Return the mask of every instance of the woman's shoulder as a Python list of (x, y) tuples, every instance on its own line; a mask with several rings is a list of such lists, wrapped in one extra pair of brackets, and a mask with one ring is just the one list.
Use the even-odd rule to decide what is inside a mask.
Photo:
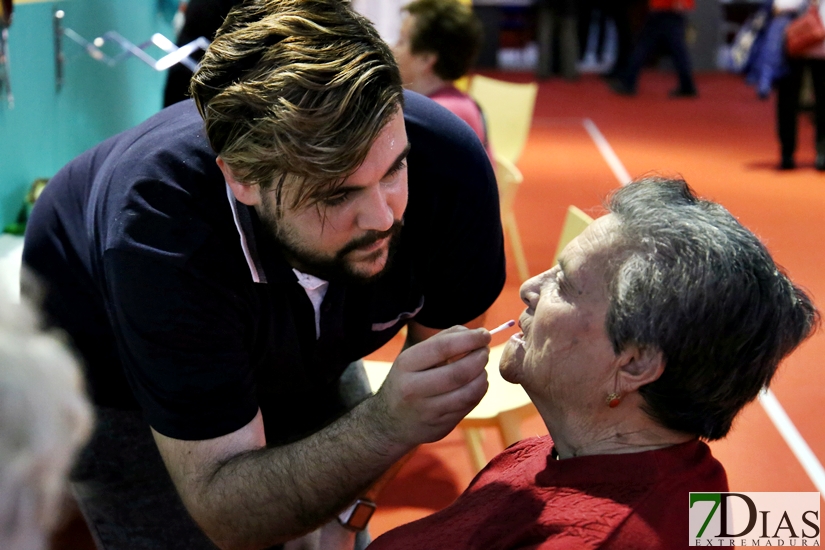
[(553, 441), (549, 436), (527, 438), (513, 444), (497, 455), (486, 465), (471, 483), (472, 486), (489, 482), (501, 482), (505, 478), (510, 480), (523, 478), (526, 469), (537, 473), (545, 467), (547, 459), (552, 453)]

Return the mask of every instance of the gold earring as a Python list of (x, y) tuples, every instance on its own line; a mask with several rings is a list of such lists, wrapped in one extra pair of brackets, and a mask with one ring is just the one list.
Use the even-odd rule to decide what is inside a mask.
[(612, 408), (616, 408), (620, 404), (621, 398), (620, 394), (614, 393), (610, 393), (606, 399), (606, 403), (608, 407)]

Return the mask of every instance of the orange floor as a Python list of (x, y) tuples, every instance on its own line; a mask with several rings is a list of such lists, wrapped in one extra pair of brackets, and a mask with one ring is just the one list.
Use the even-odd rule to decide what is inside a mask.
[[(574, 83), (556, 80), (541, 82), (530, 140), (518, 164), (526, 177), (516, 201), (516, 212), (531, 273), (536, 274), (550, 267), (566, 206), (572, 203), (597, 216), (603, 195), (619, 183), (582, 124), (582, 119), (591, 119), (605, 137), (628, 172), (633, 178), (651, 171), (682, 175), (699, 193), (722, 203), (765, 241), (779, 263), (825, 307), (825, 255), (820, 244), (825, 242), (825, 175), (813, 170), (814, 147), (810, 120), (801, 117), (797, 171), (777, 172), (778, 150), (774, 130), (773, 101), (761, 101), (738, 77), (722, 74), (698, 75), (700, 98), (693, 100), (671, 100), (666, 94), (674, 85), (673, 75), (653, 72), (643, 75), (638, 96), (632, 98), (613, 96), (598, 77), (585, 77)], [(473, 474), (461, 434), (454, 432), (440, 442), (422, 447), (383, 492), (370, 529), (374, 537), (394, 526), (428, 514), (447, 505), (467, 486)], [(728, 438), (711, 446), (727, 470), (732, 491), (817, 491), (814, 485), (760, 405), (754, 402), (740, 416)], [(821, 358), (825, 353), (825, 331), (820, 331), (785, 362), (771, 388), (821, 464), (825, 457), (825, 432), (822, 427), (825, 410), (825, 376)], [(521, 311), (516, 272), (510, 264), (507, 285), (488, 315), (488, 327), (516, 317)], [(537, 418), (526, 421), (523, 430), (525, 436), (546, 432)], [(491, 431), (484, 440), (490, 457), (501, 448), (495, 433)], [(390, 361), (399, 345), (397, 341), (373, 357)], [(529, 80), (529, 75), (497, 74), (491, 76), (519, 81)], [(498, 334), (494, 344), (507, 338)]]

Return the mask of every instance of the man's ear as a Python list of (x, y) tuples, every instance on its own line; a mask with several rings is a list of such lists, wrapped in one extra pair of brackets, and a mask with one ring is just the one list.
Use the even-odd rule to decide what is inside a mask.
[(618, 355), (617, 386), (617, 391), (623, 395), (631, 393), (643, 386), (653, 382), (659, 378), (664, 371), (665, 365), (664, 357), (661, 351), (649, 346), (630, 345)]
[(261, 204), (260, 186), (256, 184), (251, 185), (240, 182), (236, 179), (231, 169), (219, 155), (216, 162), (232, 192), (237, 201), (248, 206), (256, 206)]

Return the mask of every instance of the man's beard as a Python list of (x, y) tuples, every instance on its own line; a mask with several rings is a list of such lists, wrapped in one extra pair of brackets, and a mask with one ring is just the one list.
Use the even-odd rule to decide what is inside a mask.
[[(394, 255), (397, 250), (403, 225), (403, 220), (396, 220), (388, 231), (370, 231), (346, 244), (338, 251), (332, 255), (321, 254), (296, 241), (288, 231), (284, 231), (275, 220), (268, 217), (261, 221), (281, 249), (288, 262), (301, 272), (307, 273), (328, 281), (340, 281), (357, 284), (366, 284), (377, 280), (389, 270)], [(365, 275), (356, 269), (353, 262), (347, 260), (347, 255), (356, 250), (370, 245), (389, 236), (387, 257), (384, 267), (377, 273)], [(376, 258), (384, 253), (382, 248), (376, 251)]]

